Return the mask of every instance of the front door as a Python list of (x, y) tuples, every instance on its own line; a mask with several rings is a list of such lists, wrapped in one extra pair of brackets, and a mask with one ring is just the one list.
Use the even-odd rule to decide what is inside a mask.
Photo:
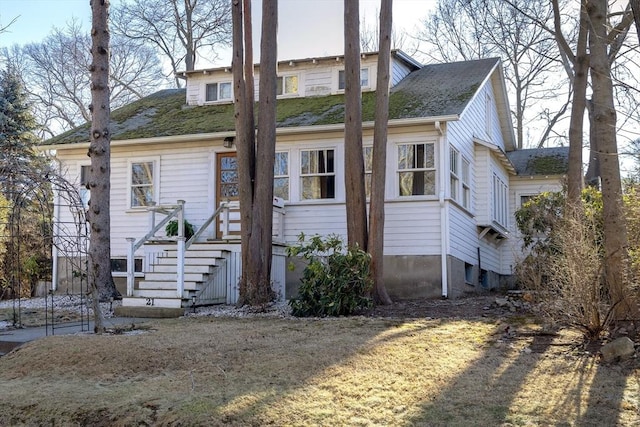
[[(239, 192), (237, 160), (235, 151), (226, 153), (217, 153), (216, 194), (216, 206), (219, 206), (222, 201), (239, 202)], [(223, 219), (218, 215), (216, 229), (216, 238), (223, 238), (223, 229), (227, 229), (229, 235), (240, 235), (240, 219), (239, 210), (237, 207), (229, 211), (229, 224), (223, 227)]]

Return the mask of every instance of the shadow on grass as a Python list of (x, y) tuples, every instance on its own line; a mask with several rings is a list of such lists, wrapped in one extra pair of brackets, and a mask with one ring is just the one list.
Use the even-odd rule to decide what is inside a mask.
[[(585, 356), (575, 357), (547, 354), (555, 345), (549, 337), (535, 335), (528, 348), (533, 352), (520, 350), (515, 359), (505, 347), (506, 353), (496, 356), (495, 351), (490, 348), (470, 366), (462, 372), (431, 402), (425, 403), (417, 414), (411, 419), (410, 424), (419, 426), (514, 425), (551, 425), (566, 426), (573, 425), (590, 426), (621, 425), (619, 419), (626, 382), (621, 375), (612, 375), (612, 370), (605, 366), (599, 365), (594, 357)], [(566, 380), (567, 384), (558, 384), (559, 378)]]

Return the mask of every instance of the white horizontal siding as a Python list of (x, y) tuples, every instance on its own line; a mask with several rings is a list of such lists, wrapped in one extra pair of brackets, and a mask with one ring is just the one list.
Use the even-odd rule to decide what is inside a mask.
[(450, 244), (450, 249), (449, 253), (453, 256), (470, 264), (477, 264), (478, 233), (475, 219), (456, 206), (452, 205), (449, 210), (450, 220), (449, 234)]
[(411, 71), (407, 65), (396, 60), (392, 59), (391, 64), (391, 87), (396, 85), (408, 75)]

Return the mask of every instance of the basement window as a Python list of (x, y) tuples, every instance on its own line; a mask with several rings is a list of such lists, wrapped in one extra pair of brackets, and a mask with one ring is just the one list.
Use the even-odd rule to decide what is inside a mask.
[[(126, 276), (127, 270), (127, 258), (111, 258), (111, 269), (113, 277), (122, 277)], [(134, 258), (134, 272), (136, 276), (141, 276), (143, 272), (143, 258)]]

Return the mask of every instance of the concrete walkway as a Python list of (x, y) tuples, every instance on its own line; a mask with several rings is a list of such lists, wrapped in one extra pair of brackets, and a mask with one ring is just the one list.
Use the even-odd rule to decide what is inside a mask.
[[(39, 339), (46, 336), (75, 334), (82, 332), (93, 333), (94, 327), (94, 322), (90, 321), (88, 327), (86, 321), (82, 326), (79, 322), (59, 323), (54, 325), (53, 330), (51, 326), (30, 327), (13, 329), (0, 329), (0, 357), (13, 349), (27, 342)], [(119, 326), (132, 324), (137, 325), (150, 320), (145, 318), (123, 317), (104, 318), (104, 325), (107, 329)]]

